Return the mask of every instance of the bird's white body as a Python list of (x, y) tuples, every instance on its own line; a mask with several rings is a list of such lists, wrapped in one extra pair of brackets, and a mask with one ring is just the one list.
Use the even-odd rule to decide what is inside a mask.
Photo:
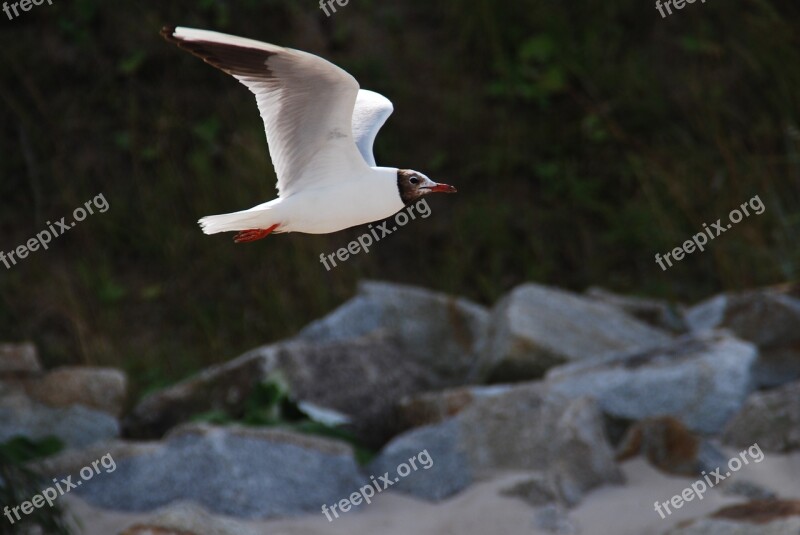
[(268, 228), (276, 224), (280, 225), (275, 232), (298, 232), (312, 234), (324, 234), (387, 218), (402, 209), (404, 205), (397, 192), (397, 169), (375, 167), (360, 176), (334, 184), (302, 190), (285, 198), (281, 197), (244, 211), (208, 217), (203, 220), (203, 230), (209, 234), (218, 232), (242, 230), (253, 228)]
[(251, 241), (275, 232), (329, 233), (389, 217), (415, 198), (433, 191), (456, 191), (450, 186), (437, 184), (420, 173), (377, 166), (372, 152), (373, 142), (379, 130), (393, 110), (392, 102), (377, 93), (361, 89), (355, 79), (342, 69), (315, 55), (249, 39), (209, 31), (178, 27), (163, 29), (162, 36), (236, 78), (254, 94), (263, 120), (272, 159), (278, 180), (278, 198), (244, 211), (204, 217), (199, 223), (206, 234), (230, 231), (243, 231), (237, 239)]

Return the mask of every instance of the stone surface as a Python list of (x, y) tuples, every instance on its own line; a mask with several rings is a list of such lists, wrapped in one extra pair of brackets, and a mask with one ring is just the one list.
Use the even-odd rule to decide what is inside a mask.
[(587, 491), (604, 484), (621, 482), (622, 478), (605, 435), (600, 414), (594, 402), (586, 398), (570, 399), (550, 393), (540, 384), (518, 386), (501, 395), (478, 400), (453, 418), (440, 423), (413, 430), (394, 439), (381, 453), (371, 467), (375, 469), (372, 473), (391, 470), (410, 456), (426, 448), (437, 464), (426, 474), (415, 474), (399, 482), (395, 489), (429, 499), (441, 499), (460, 491), (475, 479), (506, 469), (541, 471), (546, 473), (565, 502), (570, 505), (578, 502)]
[(109, 414), (86, 408), (80, 405), (76, 405), (64, 408), (51, 408), (32, 401), (22, 396), (4, 397), (0, 405), (0, 444), (18, 436), (24, 436), (34, 440), (39, 440), (51, 436), (58, 438), (68, 448), (81, 448), (120, 436), (119, 422)]
[(788, 452), (800, 450), (800, 382), (795, 382), (770, 391), (758, 391), (749, 396), (740, 412), (728, 423), (723, 436), (724, 442), (738, 447), (747, 447), (757, 442), (763, 450), (774, 452)]
[(563, 502), (562, 497), (558, 493), (558, 488), (547, 473), (536, 473), (521, 480), (506, 488), (501, 489), (500, 493), (504, 496), (518, 498), (532, 506), (537, 507), (556, 502)]
[(710, 472), (726, 463), (726, 458), (715, 446), (699, 437), (674, 417), (668, 416), (645, 419), (635, 423), (627, 432), (617, 450), (617, 460), (623, 461), (640, 454), (654, 466), (666, 473), (685, 476), (699, 476), (703, 471)]
[(214, 513), (246, 518), (266, 518), (299, 514), (308, 512), (319, 513), (322, 503), (332, 504), (347, 496), (365, 482), (354, 460), (351, 448), (344, 443), (276, 429), (245, 428), (236, 426), (222, 428), (204, 425), (188, 425), (175, 429), (156, 450), (116, 460), (117, 468), (111, 473), (101, 474), (75, 491), (94, 506), (123, 511), (149, 511), (177, 501), (191, 501)]
[(613, 306), (571, 293), (534, 284), (527, 284), (516, 288), (496, 305), (492, 312), (489, 335), (488, 352), (494, 365), (491, 376), (494, 381), (517, 381), (541, 377), (549, 368), (572, 361), (593, 360), (621, 351), (648, 349), (669, 341), (672, 337), (661, 330), (642, 323)]
[(41, 373), (42, 369), (36, 348), (32, 343), (26, 343), (16, 344), (2, 343), (0, 346), (0, 377), (21, 374), (36, 374)]
[(173, 426), (189, 419), (196, 413), (222, 410), (234, 416), (241, 414), (248, 396), (258, 384), (275, 379), (286, 385), (292, 398), (303, 406), (307, 403), (314, 407), (311, 416), (327, 409), (340, 413), (352, 421), (352, 428), (365, 442), (380, 446), (398, 427), (393, 408), (402, 397), (429, 389), (437, 379), (433, 374), (410, 361), (392, 340), (380, 333), (352, 339), (322, 343), (291, 341), (255, 349), (224, 365), (209, 369), (174, 386), (148, 396), (137, 405), (126, 420), (125, 427), (132, 436), (147, 438), (157, 437)]
[(473, 386), (437, 391), (425, 392), (404, 397), (397, 406), (396, 411), (401, 428), (405, 429), (427, 425), (443, 421), (457, 414), (469, 406), (476, 400), (500, 395), (508, 391), (511, 387), (507, 385), (498, 385), (494, 386)]
[(108, 413), (115, 416), (121, 415), (127, 397), (127, 377), (124, 372), (109, 368), (79, 367), (63, 367), (51, 371), (39, 379), (27, 382), (26, 388), (29, 395), (34, 399), (46, 405), (53, 407), (67, 407), (78, 404), (82, 405), (88, 408)]
[(674, 333), (686, 333), (688, 327), (683, 316), (685, 311), (682, 305), (672, 305), (665, 301), (654, 299), (617, 294), (598, 287), (591, 287), (586, 292), (586, 296), (590, 298), (617, 308), (637, 319), (652, 326)]
[(380, 332), (385, 333), (397, 341), (400, 351), (407, 359), (436, 375), (436, 387), (458, 386), (478, 382), (483, 378), (490, 364), (483, 349), (489, 314), (485, 308), (467, 300), (411, 286), (369, 281), (360, 283), (357, 295), (327, 316), (310, 324), (300, 332), (297, 338), (315, 343), (346, 340)]
[(714, 433), (720, 431), (728, 420), (739, 410), (752, 389), (751, 369), (757, 357), (757, 350), (753, 345), (736, 339), (724, 333), (713, 332), (694, 336), (687, 335), (660, 349), (622, 354), (594, 362), (575, 363), (552, 370), (547, 377), (547, 382), (553, 390), (569, 397), (588, 395), (597, 399), (603, 411), (612, 416), (634, 420), (662, 416), (673, 416), (695, 432)]
[(687, 322), (691, 330), (699, 332), (720, 328), (728, 329), (738, 336), (759, 346), (760, 355), (754, 370), (757, 387), (771, 387), (800, 379), (800, 331), (797, 327), (800, 322), (800, 285), (794, 284), (716, 296), (691, 308), (686, 315)]

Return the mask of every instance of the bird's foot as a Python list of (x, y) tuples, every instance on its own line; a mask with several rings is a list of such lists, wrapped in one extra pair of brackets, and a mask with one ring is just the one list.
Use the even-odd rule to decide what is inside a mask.
[(250, 229), (239, 232), (234, 238), (234, 243), (244, 243), (251, 242), (265, 238), (276, 229), (280, 225), (276, 224), (266, 229)]

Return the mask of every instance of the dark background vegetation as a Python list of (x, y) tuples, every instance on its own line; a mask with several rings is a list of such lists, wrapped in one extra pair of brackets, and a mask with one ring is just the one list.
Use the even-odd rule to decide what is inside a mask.
[[(533, 280), (578, 290), (594, 284), (623, 292), (692, 302), (718, 291), (794, 280), (800, 267), (800, 123), (800, 5), (794, 0), (709, 1), (690, 5), (663, 21), (649, 0), (594, 0), (577, 2), (461, 0), (353, 0), (327, 20), (314, 0), (145, 1), (53, 0), (11, 21), (0, 14), (0, 249), (8, 252), (100, 192), (110, 201), (110, 211), (92, 217), (9, 271), (0, 265), (0, 340), (35, 340), (47, 365), (80, 364), (121, 366), (131, 373), (139, 393), (266, 342), (288, 336), (351, 296), (357, 279), (374, 278), (415, 284), (460, 294), (489, 305), (516, 284)], [(195, 222), (200, 216), (243, 209), (274, 197), (274, 176), (254, 99), (241, 84), (159, 38), (164, 23), (219, 30), (314, 52), (347, 69), (366, 87), (388, 95), (396, 109), (376, 142), (376, 156), (381, 165), (414, 168), (459, 187), (458, 195), (431, 199), (432, 217), (415, 222), (329, 273), (319, 264), (319, 253), (335, 251), (365, 230), (357, 228), (326, 236), (280, 235), (255, 244), (233, 245), (231, 235), (203, 236)], [(756, 194), (764, 201), (766, 213), (751, 217), (664, 273), (653, 260)]]

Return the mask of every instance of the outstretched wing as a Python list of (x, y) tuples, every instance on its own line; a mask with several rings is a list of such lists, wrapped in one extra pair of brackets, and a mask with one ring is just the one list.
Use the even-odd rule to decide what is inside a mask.
[(278, 180), (279, 196), (286, 197), (301, 190), (327, 185), (365, 172), (367, 167), (354, 142), (351, 123), (359, 86), (356, 80), (348, 73), (320, 57), (304, 52), (257, 41), (215, 32), (180, 27), (161, 30), (165, 38), (236, 78), (254, 94), (264, 123), (271, 156)]
[(358, 92), (352, 119), (352, 129), (355, 141), (359, 151), (367, 164), (372, 167), (376, 166), (373, 151), (373, 145), (378, 132), (393, 111), (393, 104), (384, 96), (372, 91), (362, 89)]

